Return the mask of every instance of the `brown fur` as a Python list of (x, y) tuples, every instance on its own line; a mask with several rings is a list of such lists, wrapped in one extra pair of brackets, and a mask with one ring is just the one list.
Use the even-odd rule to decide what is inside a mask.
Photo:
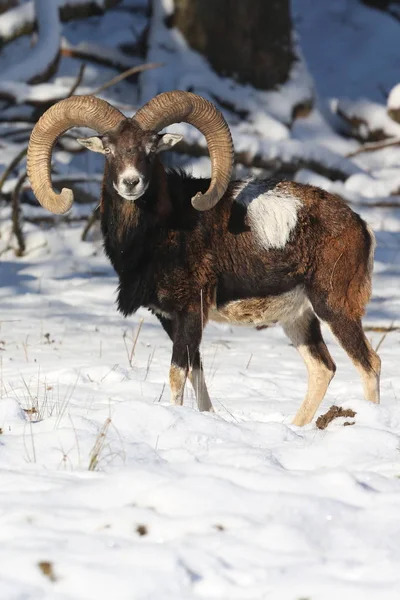
[[(123, 314), (130, 315), (142, 305), (155, 312), (174, 343), (170, 379), (173, 402), (180, 404), (190, 365), (199, 370), (202, 392), (197, 397), (200, 406), (207, 410), (211, 408), (208, 392), (203, 384), (199, 349), (203, 328), (209, 319), (255, 325), (281, 324), (306, 364), (309, 377), (307, 394), (294, 420), (296, 425), (303, 425), (312, 419), (335, 372), (335, 365), (322, 338), (318, 317), (327, 323), (360, 372), (367, 400), (378, 402), (380, 361), (363, 333), (361, 319), (370, 296), (374, 238), (364, 222), (338, 197), (317, 188), (292, 182), (278, 182), (275, 203), (286, 196), (296, 199), (299, 205), (293, 227), (281, 247), (265, 246), (252, 229), (248, 206), (234, 199), (242, 182), (232, 182), (226, 193), (212, 210), (197, 213), (191, 206), (190, 200), (198, 191), (204, 192), (210, 183), (206, 180), (192, 180), (176, 173), (166, 173), (158, 158), (147, 150), (156, 134), (141, 132), (126, 121), (115, 134), (110, 134), (104, 143), (115, 146), (109, 155), (103, 191), (107, 203), (101, 219), (106, 251), (119, 275), (120, 281), (118, 305)], [(115, 192), (112, 185), (127, 166), (134, 166), (148, 185), (147, 190), (133, 202), (125, 200)], [(260, 181), (258, 189), (274, 193), (274, 184)]]

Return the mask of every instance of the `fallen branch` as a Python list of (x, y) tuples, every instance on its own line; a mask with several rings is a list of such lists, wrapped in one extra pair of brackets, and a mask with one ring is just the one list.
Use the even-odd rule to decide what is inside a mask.
[(400, 125), (391, 119), (383, 105), (366, 100), (353, 101), (343, 100), (336, 103), (334, 110), (337, 115), (342, 121), (347, 134), (361, 142), (379, 142), (396, 137), (400, 137)]
[(133, 62), (133, 57), (126, 55), (119, 51), (112, 49), (108, 49), (100, 45), (87, 43), (76, 46), (67, 45), (65, 41), (61, 44), (61, 56), (66, 57), (83, 60), (122, 71), (127, 69)]
[[(21, 82), (9, 82), (0, 82), (0, 98), (12, 103), (27, 104), (39, 108), (43, 108), (43, 112), (50, 106), (56, 102), (70, 95), (70, 90), (66, 91), (51, 83), (44, 83), (32, 86)], [(130, 68), (111, 80), (89, 92), (93, 94), (97, 93), (119, 82), (133, 74), (163, 66), (163, 63), (145, 63)], [(79, 81), (77, 87), (82, 83)], [(79, 80), (79, 73), (77, 80)]]
[(369, 202), (360, 202), (352, 203), (353, 205), (357, 207), (368, 208), (400, 208), (400, 201), (391, 200), (387, 201), (385, 200), (381, 200), (383, 201)]
[[(258, 155), (254, 156), (246, 152), (237, 152), (235, 155), (235, 163), (250, 168), (259, 168), (272, 172), (272, 176), (284, 173), (286, 177), (293, 177), (299, 169), (308, 169), (314, 172), (330, 179), (344, 181), (349, 177), (349, 173), (337, 167), (329, 167), (315, 159), (304, 158), (300, 156), (287, 159), (280, 157), (269, 158)], [(174, 152), (188, 155), (192, 157), (196, 157), (208, 156), (208, 151), (206, 146), (202, 146), (198, 144), (190, 144), (183, 141), (174, 147)]]
[(400, 145), (400, 138), (390, 138), (380, 142), (373, 142), (367, 143), (362, 146), (356, 150), (351, 152), (346, 155), (347, 158), (351, 158), (362, 153), (367, 152), (372, 152), (394, 146)]
[(144, 64), (135, 66), (114, 77), (112, 79), (91, 91), (91, 94), (95, 95), (116, 84), (132, 75), (148, 70), (158, 68), (164, 66), (164, 63), (146, 63)]
[(24, 216), (24, 222), (30, 223), (38, 225), (38, 224), (53, 225), (60, 222), (69, 224), (70, 223), (82, 223), (87, 220), (87, 216), (79, 215), (72, 216), (66, 215), (54, 215), (50, 214), (48, 215), (44, 214), (40, 216)]

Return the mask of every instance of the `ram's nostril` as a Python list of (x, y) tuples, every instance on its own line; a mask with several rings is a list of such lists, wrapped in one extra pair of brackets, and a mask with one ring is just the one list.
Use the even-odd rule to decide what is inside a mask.
[(123, 183), (126, 187), (131, 188), (133, 188), (138, 184), (140, 180), (139, 178), (131, 179), (125, 179), (124, 177), (123, 182)]

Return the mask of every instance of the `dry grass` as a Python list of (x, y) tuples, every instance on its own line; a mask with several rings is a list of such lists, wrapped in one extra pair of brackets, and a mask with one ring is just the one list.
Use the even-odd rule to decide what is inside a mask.
[(48, 578), (51, 582), (53, 582), (57, 581), (57, 578), (54, 571), (54, 567), (52, 562), (48, 561), (41, 561), (38, 563), (38, 567), (44, 576)]
[[(121, 459), (123, 463), (125, 460), (125, 453), (123, 449), (123, 441), (116, 427), (113, 425), (111, 417), (108, 417), (105, 421), (98, 434), (89, 456), (89, 462), (88, 471), (95, 471), (100, 469), (100, 464), (110, 464), (116, 457)], [(112, 428), (117, 435), (121, 449), (117, 453), (112, 447), (113, 440), (107, 439), (107, 437), (111, 428)]]
[(90, 457), (88, 471), (95, 471), (98, 467), (101, 454), (105, 446), (107, 433), (112, 421), (110, 417), (108, 417), (100, 430), (90, 454)]
[(140, 333), (144, 322), (144, 318), (141, 318), (137, 329), (133, 337), (132, 347), (131, 350), (129, 350), (126, 339), (127, 339), (127, 332), (126, 330), (123, 334), (123, 339), (125, 347), (127, 354), (129, 364), (132, 369), (133, 367), (133, 361), (135, 350)]
[(383, 335), (381, 337), (375, 349), (376, 352), (378, 352), (381, 346), (389, 333), (396, 330), (397, 328), (394, 327), (394, 321), (392, 321), (391, 325), (383, 331)]
[[(23, 385), (22, 389), (16, 388), (10, 383), (9, 388), (17, 401), (27, 416), (30, 422), (37, 422), (53, 416), (57, 417), (54, 428), (58, 427), (67, 409), (76, 388), (79, 378), (78, 374), (74, 384), (68, 387), (66, 392), (62, 398), (60, 395), (60, 389), (58, 384), (55, 386), (47, 382), (45, 377), (42, 381), (39, 368), (36, 380), (27, 382), (23, 375), (20, 376)], [(6, 386), (4, 386), (5, 391), (7, 392)]]

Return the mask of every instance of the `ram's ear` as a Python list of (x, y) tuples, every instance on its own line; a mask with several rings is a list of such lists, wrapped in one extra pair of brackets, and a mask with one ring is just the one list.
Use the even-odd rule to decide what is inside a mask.
[(171, 149), (173, 146), (180, 142), (183, 138), (183, 136), (178, 134), (160, 134), (159, 137), (157, 147), (157, 152), (160, 152)]
[(103, 140), (99, 137), (93, 136), (95, 137), (83, 138), (79, 138), (77, 139), (78, 143), (79, 143), (88, 149), (94, 152), (96, 152), (104, 154), (105, 152), (102, 141)]

